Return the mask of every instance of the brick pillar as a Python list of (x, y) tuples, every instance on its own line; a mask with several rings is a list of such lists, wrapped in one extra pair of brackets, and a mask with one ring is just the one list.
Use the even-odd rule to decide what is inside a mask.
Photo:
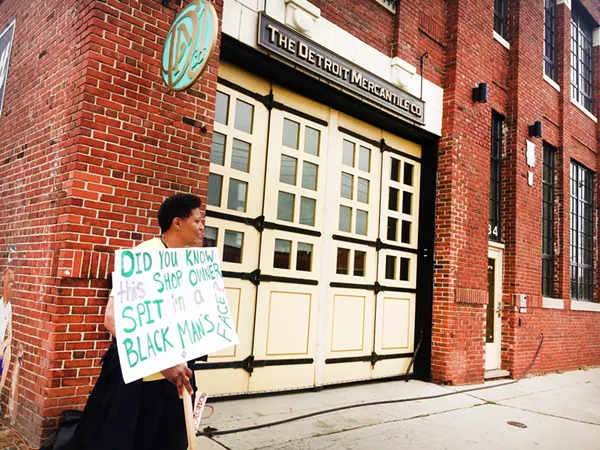
[[(487, 296), (487, 268), (490, 174), (490, 161), (491, 105), (471, 102), (472, 88), (482, 81), (491, 84), (494, 72), (490, 67), (490, 49), (495, 45), (492, 39), (493, 19), (493, 6), (460, 0), (447, 4), (447, 42), (443, 121), (443, 135), (439, 145), (438, 186), (436, 210), (435, 251), (435, 274), (432, 361), (432, 378), (438, 382), (456, 384), (484, 381), (485, 327)], [(478, 45), (482, 51), (472, 52), (473, 45)]]

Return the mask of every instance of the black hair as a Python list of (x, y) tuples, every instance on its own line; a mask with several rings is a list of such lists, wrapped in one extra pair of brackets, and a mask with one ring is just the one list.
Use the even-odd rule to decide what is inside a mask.
[(181, 193), (167, 198), (161, 205), (158, 212), (158, 220), (161, 231), (163, 233), (169, 230), (175, 218), (186, 219), (190, 217), (193, 210), (201, 206), (201, 201), (199, 197), (193, 194)]

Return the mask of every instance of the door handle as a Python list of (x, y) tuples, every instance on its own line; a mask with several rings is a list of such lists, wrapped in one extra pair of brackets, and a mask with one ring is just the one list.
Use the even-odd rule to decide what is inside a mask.
[(499, 318), (501, 318), (502, 312), (502, 304), (503, 303), (499, 302), (497, 307), (496, 310), (498, 317)]

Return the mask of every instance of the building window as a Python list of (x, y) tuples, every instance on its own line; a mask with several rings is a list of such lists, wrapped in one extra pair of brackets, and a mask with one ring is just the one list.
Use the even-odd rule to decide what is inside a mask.
[(576, 162), (571, 162), (571, 300), (593, 300), (593, 199), (593, 173)]
[(544, 43), (545, 75), (555, 81), (556, 81), (556, 62), (555, 39), (556, 13), (556, 0), (545, 0), (544, 37)]
[(572, 74), (571, 78), (572, 90), (572, 98), (590, 112), (592, 111), (593, 86), (592, 83), (592, 70), (593, 66), (592, 57), (592, 44), (593, 24), (592, 19), (588, 17), (587, 12), (580, 6), (574, 3), (572, 12), (571, 57), (571, 64)]
[(494, 0), (494, 31), (504, 38), (506, 37), (505, 34), (506, 29), (505, 22), (506, 0)]
[(543, 177), (542, 220), (543, 225), (542, 234), (542, 295), (548, 297), (553, 297), (554, 275), (554, 197), (555, 151), (551, 146), (544, 144), (543, 149)]
[(501, 162), (503, 135), (503, 117), (494, 112), (492, 116), (491, 158), (490, 193), (490, 218), (488, 230), (488, 238), (492, 241), (499, 242), (501, 238), (501, 225), (500, 221), (501, 201)]

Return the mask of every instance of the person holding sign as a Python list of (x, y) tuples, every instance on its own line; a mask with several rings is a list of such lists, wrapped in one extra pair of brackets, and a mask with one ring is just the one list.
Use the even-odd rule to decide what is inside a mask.
[[(74, 435), (64, 450), (185, 450), (188, 445), (184, 412), (181, 399), (185, 389), (192, 395), (196, 388), (192, 370), (194, 361), (183, 363), (127, 384), (123, 378), (116, 341), (114, 340), (103, 358), (103, 367), (99, 378), (91, 393)], [(200, 247), (202, 243), (201, 201), (197, 196), (190, 194), (177, 194), (163, 201), (158, 213), (161, 236), (142, 243), (134, 250), (171, 249), (190, 247)], [(124, 297), (123, 288), (114, 283), (106, 310), (104, 324), (113, 336), (118, 338), (115, 323), (115, 300)]]

